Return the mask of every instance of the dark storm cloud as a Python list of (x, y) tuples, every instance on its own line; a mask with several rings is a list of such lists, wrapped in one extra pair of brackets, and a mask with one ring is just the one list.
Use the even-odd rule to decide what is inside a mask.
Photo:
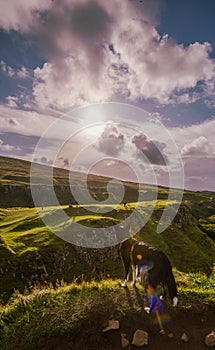
[(146, 136), (144, 134), (141, 134), (133, 136), (132, 141), (132, 142), (141, 153), (146, 156), (150, 163), (157, 165), (167, 165), (167, 160), (166, 156), (163, 151), (166, 147), (165, 143), (160, 143), (162, 142), (148, 140)]

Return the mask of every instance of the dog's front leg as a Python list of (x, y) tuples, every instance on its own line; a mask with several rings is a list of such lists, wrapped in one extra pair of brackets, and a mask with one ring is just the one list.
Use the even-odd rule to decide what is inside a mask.
[(137, 271), (137, 267), (133, 265), (132, 266), (132, 278), (133, 280), (132, 285), (135, 286), (136, 284)]

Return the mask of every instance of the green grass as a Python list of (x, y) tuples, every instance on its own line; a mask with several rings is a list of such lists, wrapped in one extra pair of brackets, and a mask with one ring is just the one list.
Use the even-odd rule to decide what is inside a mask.
[[(36, 348), (41, 342), (43, 338), (53, 336), (65, 334), (73, 331), (75, 332), (89, 320), (91, 323), (99, 323), (99, 327), (102, 329), (110, 318), (118, 318), (119, 320), (124, 316), (133, 313), (139, 313), (144, 305), (140, 305), (139, 295), (143, 296), (143, 287), (138, 284), (138, 291), (130, 286), (126, 289), (120, 287), (120, 280), (113, 280), (109, 279), (98, 282), (88, 282), (82, 281), (79, 285), (75, 282), (68, 285), (63, 284), (55, 288), (51, 285), (44, 289), (36, 288), (31, 294), (23, 295), (17, 291), (6, 306), (0, 306), (0, 348), (7, 350), (20, 349), (24, 350)], [(180, 304), (175, 310), (167, 303), (170, 312), (178, 312), (199, 307), (203, 310), (205, 305), (210, 305), (210, 307), (215, 307), (215, 279), (212, 275), (209, 279), (203, 274), (183, 274), (174, 270), (179, 289), (179, 296)]]
[[(7, 209), (0, 209), (0, 265), (4, 272), (1, 278), (0, 292), (4, 301), (10, 296), (14, 288), (23, 291), (28, 280), (31, 279), (31, 275), (39, 274), (39, 281), (43, 270), (39, 268), (37, 272), (32, 266), (37, 252), (40, 254), (42, 262), (45, 265), (48, 272), (47, 281), (55, 282), (57, 278), (64, 278), (68, 282), (79, 275), (83, 273), (87, 279), (97, 278), (101, 273), (106, 276), (122, 277), (123, 270), (120, 258), (114, 262), (110, 259), (105, 259), (94, 261), (98, 271), (96, 271), (78, 256), (74, 247), (57, 237), (51, 230), (56, 228), (59, 232), (65, 225), (53, 224), (52, 229), (44, 225), (35, 208), (9, 208)], [(157, 224), (163, 207), (165, 204), (165, 200), (158, 200), (156, 209), (146, 225), (140, 231), (136, 237), (154, 246), (159, 247), (164, 250), (177, 270), (185, 272), (203, 272), (209, 274), (215, 261), (215, 242), (208, 237), (200, 228), (197, 220), (187, 211), (189, 218), (188, 222), (184, 222), (183, 227), (177, 227), (177, 217), (166, 231), (160, 235), (156, 233)], [(84, 208), (77, 206), (70, 208), (68, 206), (54, 207), (45, 207), (42, 211), (40, 208), (40, 215), (45, 216), (49, 215), (56, 218), (58, 211), (64, 210), (74, 221), (90, 227), (112, 226), (113, 221), (118, 224), (126, 215), (131, 213), (136, 204), (133, 202), (128, 204), (126, 209), (123, 205), (118, 205), (117, 210), (106, 213), (88, 213)], [(138, 203), (140, 212), (142, 216), (148, 207), (148, 202)], [(85, 252), (89, 255), (91, 260), (95, 259), (90, 249)], [(53, 270), (53, 261), (58, 260), (58, 264)], [(182, 214), (187, 209), (182, 207)], [(23, 274), (26, 278), (20, 278)], [(35, 280), (33, 277), (33, 285)]]
[[(94, 320), (100, 317), (101, 325), (110, 317), (123, 317), (126, 313), (139, 312), (141, 308), (137, 294), (131, 286), (127, 291), (119, 287), (124, 271), (119, 257), (115, 260), (106, 257), (107, 251), (86, 249), (84, 253), (91, 261), (91, 265), (77, 254), (77, 248), (59, 238), (53, 233), (52, 229), (62, 230), (63, 226), (53, 219), (52, 227), (46, 227), (37, 212), (36, 208), (29, 208), (33, 205), (29, 185), (30, 162), (0, 157), (0, 228), (0, 266), (1, 270), (0, 299), (2, 303), (0, 307), (0, 330), (2, 341), (1, 349), (7, 350), (19, 348), (24, 349), (35, 348), (43, 337), (67, 333), (77, 329), (87, 320)], [(158, 187), (158, 200), (151, 200), (154, 187), (149, 185), (140, 185), (140, 190), (144, 195), (144, 201), (137, 203), (137, 184), (124, 182), (126, 207), (122, 203), (105, 205), (102, 201), (107, 198), (107, 178), (89, 175), (89, 189), (94, 198), (101, 201), (97, 204), (88, 204), (85, 209), (78, 204), (69, 209), (71, 197), (68, 187), (68, 171), (61, 169), (54, 169), (54, 181), (56, 193), (62, 206), (40, 208), (40, 215), (55, 218), (60, 210), (64, 210), (71, 220), (90, 227), (106, 227), (124, 220), (137, 207), (141, 216), (146, 215), (150, 209), (155, 209), (147, 224), (137, 233), (137, 238), (163, 250), (171, 260), (179, 289), (179, 310), (195, 308), (197, 306), (215, 304), (215, 275), (211, 273), (215, 259), (215, 238), (214, 234), (215, 210), (215, 193), (185, 191), (180, 209), (170, 226), (161, 234), (155, 233), (163, 210), (167, 204), (168, 188)], [(41, 283), (41, 287), (35, 287), (31, 294), (21, 295), (30, 279), (35, 285), (35, 274)], [(47, 167), (38, 165), (38, 181), (47, 177)], [(83, 190), (81, 174), (73, 173), (73, 180), (81, 190)], [(40, 276), (44, 273), (42, 263), (48, 272), (45, 283), (40, 281)], [(63, 277), (66, 282), (76, 281), (67, 285), (56, 286)], [(177, 202), (173, 200), (168, 205), (172, 210)], [(17, 290), (7, 305), (5, 304), (15, 289)], [(105, 208), (109, 210), (106, 214), (100, 210)], [(174, 190), (175, 194), (181, 194), (181, 190)], [(112, 187), (112, 198), (116, 187)], [(116, 280), (105, 279), (110, 276)], [(140, 288), (140, 294), (144, 291)]]
[(11, 250), (16, 254), (21, 254), (29, 248), (31, 251), (33, 246), (36, 249), (38, 249), (42, 246), (49, 244), (53, 239), (53, 235), (49, 229), (45, 227), (42, 221), (38, 215), (36, 208), (19, 208), (15, 209), (1, 209), (0, 213), (1, 217), (0, 224), (0, 234), (4, 241), (7, 248)]

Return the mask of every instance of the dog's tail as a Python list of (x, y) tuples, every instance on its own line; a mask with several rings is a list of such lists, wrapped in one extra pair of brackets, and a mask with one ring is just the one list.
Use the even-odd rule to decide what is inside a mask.
[(168, 260), (168, 264), (166, 278), (166, 283), (167, 285), (170, 298), (172, 301), (174, 306), (176, 306), (178, 302), (177, 291), (177, 287), (174, 276), (173, 274), (171, 265), (169, 261)]

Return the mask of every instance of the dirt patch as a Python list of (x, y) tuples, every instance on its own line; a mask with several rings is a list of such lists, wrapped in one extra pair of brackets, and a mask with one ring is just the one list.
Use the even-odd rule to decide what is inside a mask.
[[(192, 309), (188, 311), (178, 309), (171, 312), (165, 311), (161, 318), (166, 334), (164, 335), (160, 333), (160, 329), (156, 317), (151, 315), (147, 315), (144, 311), (124, 317), (120, 321), (120, 330), (113, 330), (103, 333), (105, 315), (96, 319), (96, 315), (84, 322), (78, 331), (62, 336), (58, 336), (45, 339), (39, 350), (118, 350), (123, 349), (121, 345), (121, 334), (124, 333), (126, 334), (130, 344), (126, 349), (134, 350), (138, 348), (131, 344), (134, 332), (138, 329), (146, 330), (149, 334), (149, 344), (137, 349), (160, 350), (204, 350), (208, 348), (204, 343), (205, 336), (213, 330), (215, 330), (215, 309), (208, 307), (204, 310)], [(188, 335), (188, 342), (184, 342), (181, 337), (184, 332)], [(174, 334), (172, 338), (167, 335), (171, 333)]]

